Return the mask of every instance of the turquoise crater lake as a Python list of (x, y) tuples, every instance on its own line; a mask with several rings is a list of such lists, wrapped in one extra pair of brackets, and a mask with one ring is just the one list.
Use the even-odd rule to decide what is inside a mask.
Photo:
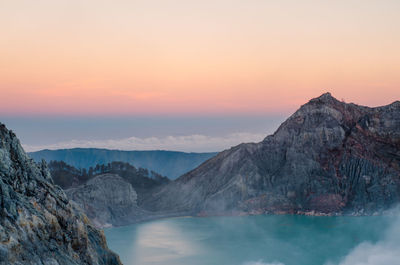
[(315, 265), (338, 264), (360, 244), (374, 247), (376, 243), (382, 241), (386, 230), (394, 221), (394, 217), (373, 216), (367, 217), (320, 217), (285, 215), (263, 215), (259, 216), (225, 217), (191, 218), (175, 218), (165, 219), (116, 228), (107, 228), (105, 232), (109, 247), (120, 255), (122, 262), (126, 265), (226, 265), (277, 264), (292, 265)]

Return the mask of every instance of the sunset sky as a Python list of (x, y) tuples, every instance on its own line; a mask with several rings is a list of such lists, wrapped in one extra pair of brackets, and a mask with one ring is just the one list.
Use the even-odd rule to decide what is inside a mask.
[[(26, 119), (47, 119), (48, 127), (58, 117), (90, 118), (141, 117), (170, 117), (172, 124), (182, 122), (179, 117), (224, 117), (236, 117), (243, 122), (248, 117), (264, 117), (275, 124), (310, 99), (329, 90), (336, 98), (371, 106), (384, 105), (400, 99), (400, 1), (345, 0), (341, 1), (291, 0), (270, 1), (266, 0), (204, 0), (200, 1), (182, 0), (111, 1), (91, 0), (5, 0), (0, 2), (0, 119), (13, 123), (17, 131), (26, 126)], [(237, 127), (228, 133), (246, 132), (254, 130), (243, 128), (243, 123), (239, 121)], [(181, 135), (192, 134), (182, 126)], [(160, 133), (148, 131), (147, 137)], [(258, 124), (260, 118), (254, 118), (254, 125)], [(258, 133), (272, 125), (265, 125)], [(101, 137), (113, 138), (108, 134)]]

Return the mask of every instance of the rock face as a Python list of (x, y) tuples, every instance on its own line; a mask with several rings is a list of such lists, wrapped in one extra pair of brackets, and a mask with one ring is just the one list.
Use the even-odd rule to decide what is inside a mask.
[(45, 163), (38, 165), (26, 155), (14, 133), (6, 129), (4, 125), (0, 123), (0, 264), (33, 264), (37, 265), (92, 264), (116, 265), (121, 264), (117, 255), (110, 251), (107, 247), (104, 235), (92, 225), (86, 216), (72, 203), (68, 200), (64, 192), (58, 187), (53, 185)]
[(304, 105), (280, 126), (276, 132), (259, 143), (242, 144), (220, 153), (170, 184), (156, 190), (144, 200), (143, 205), (147, 209), (161, 211), (180, 211), (185, 214), (268, 213), (331, 214), (371, 214), (386, 209), (400, 200), (400, 101), (382, 107), (372, 108), (340, 102), (327, 93)]
[(122, 177), (116, 174), (105, 173), (94, 177), (85, 183), (77, 187), (65, 190), (68, 197), (72, 200), (77, 203), (97, 227), (121, 226), (139, 222), (168, 217), (179, 216), (183, 213), (179, 211), (167, 211), (155, 212), (144, 210), (139, 203), (139, 197), (151, 192), (152, 190), (144, 189), (141, 193), (137, 193), (130, 183), (129, 175)]
[(99, 227), (116, 226), (132, 223), (141, 219), (145, 215), (150, 215), (137, 206), (137, 193), (132, 187), (132, 185), (119, 176), (114, 174), (102, 174), (91, 179), (86, 183), (76, 188), (67, 189), (66, 192), (69, 198), (78, 203), (92, 221)]

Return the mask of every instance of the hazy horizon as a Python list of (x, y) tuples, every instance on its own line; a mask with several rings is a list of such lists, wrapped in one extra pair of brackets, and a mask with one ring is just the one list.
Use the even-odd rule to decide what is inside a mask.
[(45, 149), (84, 148), (100, 148), (124, 150), (165, 150), (191, 152), (218, 152), (243, 142), (258, 142), (276, 130), (286, 116), (262, 116), (196, 117), (164, 117), (160, 116), (132, 117), (2, 117), (1, 122), (5, 123), (7, 127), (15, 132), (19, 138), (25, 150), (29, 152)]

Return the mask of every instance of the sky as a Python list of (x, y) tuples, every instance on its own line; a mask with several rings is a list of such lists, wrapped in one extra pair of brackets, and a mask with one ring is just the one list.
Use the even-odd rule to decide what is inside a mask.
[[(375, 106), (388, 104), (400, 98), (400, 0), (339, 0), (335, 1), (297, 0), (205, 0), (201, 1), (168, 0), (124, 1), (80, 0), (2, 0), (0, 4), (0, 120), (17, 132), (26, 148), (34, 149), (53, 146), (90, 145), (90, 141), (117, 140), (128, 148), (152, 148), (162, 141), (168, 142), (169, 137), (192, 137), (193, 143), (200, 142), (195, 136), (201, 135), (218, 143), (222, 139), (232, 138), (229, 144), (246, 140), (258, 141), (263, 136), (274, 131), (281, 121), (310, 99), (328, 91), (339, 99), (364, 105)], [(228, 146), (199, 147), (189, 144), (180, 147), (167, 143), (159, 147), (189, 150), (220, 149)], [(156, 136), (157, 140), (147, 147), (127, 141), (134, 136), (140, 142)], [(145, 120), (164, 124), (156, 129)], [(120, 126), (112, 131), (109, 126)]]

